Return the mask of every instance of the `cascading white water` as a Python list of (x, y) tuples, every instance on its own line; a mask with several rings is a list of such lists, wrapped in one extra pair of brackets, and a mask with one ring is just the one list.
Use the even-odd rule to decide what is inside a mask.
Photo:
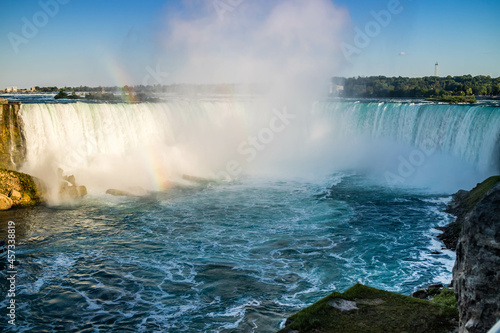
[(316, 104), (315, 113), (319, 117), (328, 119), (330, 131), (345, 137), (367, 137), (371, 139), (387, 139), (417, 147), (424, 147), (452, 155), (472, 164), (481, 169), (498, 169), (499, 158), (498, 153), (500, 134), (500, 109), (495, 107), (401, 103), (337, 103), (325, 102)]
[(498, 169), (498, 139), (500, 132), (500, 113), (493, 107), (387, 103), (318, 102), (308, 110), (295, 110), (293, 121), (279, 124), (275, 120), (280, 118), (269, 104), (261, 100), (174, 100), (163, 103), (121, 104), (24, 104), (21, 110), (26, 140), (27, 158), (22, 170), (45, 179), (53, 179), (59, 166), (68, 174), (73, 174), (92, 191), (113, 187), (139, 186), (149, 189), (162, 189), (168, 187), (168, 183), (184, 174), (209, 177), (246, 166), (260, 164), (267, 170), (275, 161), (286, 160), (279, 168), (283, 171), (296, 165), (319, 164), (335, 167), (331, 161), (347, 159), (358, 154), (363, 155), (367, 152), (350, 147), (340, 154), (334, 149), (361, 138), (366, 142), (375, 142), (379, 146), (389, 142), (418, 147), (426, 146), (459, 159), (480, 169)]
[[(249, 101), (245, 103), (216, 100), (191, 101), (187, 100), (177, 100), (166, 103), (120, 104), (93, 104), (83, 103), (61, 104), (24, 104), (21, 111), (26, 139), (27, 155), (23, 170), (38, 177), (55, 180), (57, 168), (62, 168), (66, 174), (75, 174), (78, 180), (89, 187), (102, 189), (112, 187), (140, 186), (150, 189), (161, 189), (167, 187), (169, 181), (185, 174), (207, 177), (212, 175), (223, 168), (223, 163), (231, 158), (236, 151), (235, 143), (244, 140), (251, 127), (258, 126), (255, 122), (259, 108), (255, 107), (259, 102)], [(249, 119), (249, 109), (254, 109), (254, 119)]]

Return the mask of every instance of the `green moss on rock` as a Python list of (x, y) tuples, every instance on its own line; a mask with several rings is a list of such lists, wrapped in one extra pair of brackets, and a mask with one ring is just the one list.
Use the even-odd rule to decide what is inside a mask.
[(500, 182), (500, 176), (493, 176), (488, 178), (482, 182), (476, 185), (468, 194), (465, 200), (468, 208), (468, 212), (472, 210), (476, 205), (489, 190), (493, 188), (496, 184)]
[(462, 229), (465, 216), (474, 209), (477, 204), (484, 196), (487, 192), (500, 182), (500, 176), (492, 176), (482, 182), (477, 184), (472, 190), (468, 191), (461, 190), (454, 194), (453, 199), (446, 210), (447, 212), (457, 216), (457, 219), (445, 227), (439, 228), (444, 232), (437, 238), (443, 241), (448, 249), (455, 250), (457, 245), (458, 239)]
[[(288, 319), (286, 327), (282, 329), (280, 333), (296, 332), (335, 333), (374, 332), (387, 333), (391, 332), (432, 333), (449, 332), (457, 327), (458, 315), (457, 308), (436, 302), (431, 302), (373, 288), (359, 284), (357, 284), (343, 293), (335, 292), (293, 315)], [(331, 305), (341, 299), (354, 302), (357, 309), (342, 311)]]
[(24, 141), (22, 127), (22, 121), (19, 115), (21, 104), (18, 102), (4, 103), (3, 101), (0, 105), (0, 168), (15, 169), (19, 168), (23, 164), (25, 157), (25, 148), (23, 143)]
[(441, 289), (440, 289), (438, 294), (434, 295), (430, 302), (436, 304), (451, 307), (456, 309), (457, 307), (457, 301), (455, 293), (453, 289), (449, 288), (443, 288)]
[(13, 197), (13, 206), (25, 206), (39, 204), (42, 200), (42, 190), (41, 192), (42, 185), (41, 181), (27, 174), (10, 170), (0, 169), (0, 194), (10, 196), (15, 191), (19, 192), (20, 197)]

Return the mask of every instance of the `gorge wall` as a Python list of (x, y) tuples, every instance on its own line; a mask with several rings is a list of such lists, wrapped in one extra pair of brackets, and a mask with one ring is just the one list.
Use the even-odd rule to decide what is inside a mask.
[(25, 161), (26, 153), (26, 149), (23, 130), (23, 123), (20, 114), (21, 103), (17, 102), (9, 102), (4, 99), (0, 99), (0, 210), (6, 210), (12, 207), (35, 205), (42, 201), (42, 190), (44, 186), (41, 181), (27, 174), (15, 171), (19, 169)]
[(4, 99), (0, 99), (0, 168), (15, 170), (21, 166), (25, 159), (26, 149), (24, 143), (24, 137), (22, 127), (22, 121), (19, 114), (21, 103), (17, 102), (8, 102)]
[[(457, 297), (460, 320), (459, 333), (486, 333), (500, 318), (500, 177), (492, 177), (479, 185), (462, 198), (462, 205), (471, 209), (463, 211), (458, 217), (461, 229), (456, 249), (457, 253), (455, 265), (453, 271), (454, 287)], [(485, 187), (492, 187), (482, 196)], [(479, 202), (474, 203), (479, 198)]]

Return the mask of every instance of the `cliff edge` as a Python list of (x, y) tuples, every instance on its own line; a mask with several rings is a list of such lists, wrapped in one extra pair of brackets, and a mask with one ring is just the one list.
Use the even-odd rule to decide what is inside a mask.
[[(496, 176), (488, 179), (476, 187), (476, 195), (466, 195), (460, 200), (455, 200), (455, 204), (464, 208), (457, 218), (461, 228), (456, 248), (456, 260), (453, 270), (454, 287), (457, 297), (457, 301), (460, 318), (459, 327), (459, 333), (478, 333), (487, 332), (500, 318), (500, 177)], [(481, 195), (487, 187), (491, 188)], [(483, 191), (477, 192), (481, 187)]]
[(42, 202), (42, 190), (44, 187), (41, 181), (36, 178), (24, 173), (11, 170), (0, 169), (0, 210), (6, 210), (12, 208), (10, 207), (35, 205)]
[(482, 182), (477, 184), (471, 191), (460, 190), (454, 194), (452, 200), (445, 211), (457, 217), (457, 219), (446, 227), (440, 228), (443, 232), (443, 233), (437, 237), (444, 243), (446, 247), (452, 250), (456, 250), (465, 217), (470, 213), (488, 191), (492, 189), (496, 184), (500, 183), (500, 176), (492, 176)]
[(19, 168), (24, 161), (26, 153), (24, 145), (24, 140), (22, 128), (22, 121), (19, 114), (21, 103), (17, 102), (9, 102), (6, 100), (0, 98), (0, 168), (15, 170)]

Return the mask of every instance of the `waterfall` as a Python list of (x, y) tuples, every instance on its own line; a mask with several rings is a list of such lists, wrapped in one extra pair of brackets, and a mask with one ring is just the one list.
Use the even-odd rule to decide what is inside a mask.
[(24, 104), (21, 111), (26, 139), (27, 153), (23, 171), (44, 178), (58, 168), (62, 168), (66, 174), (74, 174), (85, 184), (93, 183), (98, 187), (121, 186), (125, 183), (131, 186), (140, 186), (152, 189), (164, 189), (171, 179), (187, 174), (208, 177), (222, 167), (221, 163), (230, 158), (230, 154), (237, 149), (230, 144), (243, 140), (253, 121), (246, 118), (254, 102), (243, 103), (230, 101), (205, 100), (201, 101), (178, 100), (166, 103), (116, 104), (96, 104), (82, 103), (60, 104)]
[[(294, 156), (294, 162), (289, 164), (323, 163), (308, 156), (315, 149), (317, 155), (326, 156), (332, 152), (312, 143), (323, 140), (329, 146), (341, 146), (340, 141), (361, 138), (380, 144), (391, 142), (416, 147), (428, 147), (473, 165), (479, 169), (491, 169), (498, 172), (499, 160), (500, 110), (494, 107), (399, 103), (371, 103), (318, 101), (308, 110), (303, 110), (290, 126), (272, 133), (276, 111), (266, 102), (259, 100), (209, 99), (201, 100), (178, 99), (163, 103), (113, 104), (72, 103), (68, 104), (24, 104), (21, 109), (27, 157), (22, 171), (44, 178), (58, 168), (76, 175), (81, 182), (99, 189), (126, 184), (154, 189), (165, 189), (170, 181), (186, 174), (209, 178), (228, 168), (228, 163), (249, 163), (252, 159), (263, 160), (267, 157), (272, 160)], [(252, 146), (252, 138), (264, 141)], [(353, 150), (346, 154), (356, 154)]]
[(338, 135), (349, 137), (355, 137), (364, 136), (373, 139), (387, 139), (417, 147), (428, 147), (459, 158), (476, 166), (480, 169), (494, 168), (498, 172), (500, 161), (499, 157), (500, 149), (500, 109), (496, 107), (460, 105), (415, 104), (411, 103), (381, 103), (323, 102), (317, 104), (314, 111), (319, 117), (324, 118), (332, 125), (331, 130)]

